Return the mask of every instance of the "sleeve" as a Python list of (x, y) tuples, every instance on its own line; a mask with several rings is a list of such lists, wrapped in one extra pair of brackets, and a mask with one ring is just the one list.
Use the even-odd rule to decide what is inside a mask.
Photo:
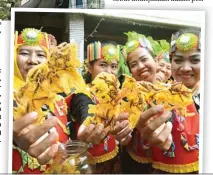
[(69, 108), (70, 108), (70, 111), (68, 116), (70, 121), (71, 117), (72, 118), (76, 121), (80, 123), (81, 123), (87, 118), (85, 117), (91, 116), (92, 116), (92, 115), (88, 113), (88, 105), (90, 104), (94, 104), (92, 100), (86, 95), (82, 93), (78, 93), (80, 94), (74, 94), (71, 100)]

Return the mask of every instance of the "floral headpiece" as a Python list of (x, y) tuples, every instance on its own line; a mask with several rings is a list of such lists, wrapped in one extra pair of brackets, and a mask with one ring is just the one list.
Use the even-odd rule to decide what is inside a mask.
[(95, 61), (93, 60), (101, 59), (101, 58), (109, 62), (111, 62), (113, 60), (119, 60), (119, 46), (114, 46), (113, 44), (109, 44), (102, 46), (101, 42), (97, 41), (93, 43), (92, 43), (87, 46), (87, 58), (88, 62)]
[(41, 32), (40, 30), (32, 28), (25, 28), (21, 33), (19, 36), (17, 31), (15, 34), (15, 48), (17, 49), (19, 46), (24, 45), (36, 46), (37, 45), (41, 46), (45, 51), (47, 54), (49, 49), (49, 44), (48, 37), (47, 33)]
[(125, 46), (124, 52), (123, 52), (126, 59), (128, 55), (128, 54), (132, 52), (138, 48), (141, 47), (146, 48), (152, 53), (153, 53), (153, 49), (151, 43), (149, 41), (144, 35), (136, 33), (137, 32), (127, 32), (129, 33), (124, 33), (126, 34), (128, 38), (127, 37), (127, 42)]
[(171, 42), (171, 52), (175, 52), (176, 50), (187, 51), (191, 49), (196, 48), (200, 50), (201, 46), (200, 39), (200, 32), (199, 34), (199, 35), (198, 35), (191, 33), (184, 33), (180, 35), (179, 32), (176, 32), (176, 33), (172, 35)]

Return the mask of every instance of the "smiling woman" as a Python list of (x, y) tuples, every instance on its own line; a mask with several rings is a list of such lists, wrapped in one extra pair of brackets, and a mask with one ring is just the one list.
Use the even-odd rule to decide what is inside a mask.
[(173, 48), (171, 54), (172, 75), (176, 81), (180, 82), (184, 82), (182, 83), (189, 88), (194, 88), (194, 87), (199, 85), (200, 75), (200, 37), (199, 32), (193, 31), (180, 31), (183, 33), (179, 33), (179, 37), (175, 40), (174, 38), (173, 43), (174, 43)]
[(186, 52), (186, 51), (177, 50), (173, 55), (172, 60), (172, 65), (173, 69), (172, 70), (172, 74), (176, 81), (181, 82), (183, 82), (185, 86), (186, 86), (189, 88), (193, 88), (196, 86), (200, 79), (200, 51), (194, 48)]

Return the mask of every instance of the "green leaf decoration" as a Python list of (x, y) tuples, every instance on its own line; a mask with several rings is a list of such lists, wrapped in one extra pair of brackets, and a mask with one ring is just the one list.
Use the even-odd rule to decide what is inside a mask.
[(140, 38), (145, 38), (146, 36), (142, 34), (140, 34), (134, 31), (130, 32), (131, 31), (123, 33), (127, 36), (127, 42), (134, 40), (138, 40)]
[(126, 74), (131, 75), (130, 71), (129, 70), (128, 66), (124, 57), (121, 51), (120, 50), (119, 57), (118, 71), (119, 69), (118, 74), (118, 76), (119, 78), (122, 74)]
[(161, 46), (163, 50), (168, 51), (169, 53), (170, 48), (170, 44), (165, 40), (159, 40)]

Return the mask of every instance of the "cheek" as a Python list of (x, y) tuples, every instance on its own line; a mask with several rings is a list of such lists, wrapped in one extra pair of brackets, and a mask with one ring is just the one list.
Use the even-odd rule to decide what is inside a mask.
[(200, 77), (200, 64), (197, 64), (197, 65), (193, 67), (193, 68), (197, 75), (198, 74)]
[(136, 67), (134, 68), (130, 68), (130, 71), (133, 76), (133, 77), (137, 76), (137, 68)]
[(171, 76), (171, 70), (167, 70), (167, 75), (170, 76)]
[(177, 72), (181, 66), (174, 63), (172, 63), (171, 66), (171, 73), (174, 77), (175, 75), (176, 73), (177, 75)]
[(118, 69), (114, 70), (113, 69), (112, 74), (114, 74), (117, 78), (118, 73)]
[(156, 73), (159, 67), (158, 66), (154, 61), (154, 60), (147, 62), (146, 66), (147, 64), (147, 67), (152, 71), (150, 72)]
[(39, 62), (41, 63), (45, 63), (47, 60), (47, 58), (39, 58)]
[(99, 73), (104, 72), (102, 67), (101, 67), (97, 65), (95, 65), (92, 69), (92, 74), (91, 72), (92, 76), (93, 80)]
[(24, 68), (23, 67), (28, 59), (26, 56), (18, 55), (17, 58), (17, 63), (20, 70)]

